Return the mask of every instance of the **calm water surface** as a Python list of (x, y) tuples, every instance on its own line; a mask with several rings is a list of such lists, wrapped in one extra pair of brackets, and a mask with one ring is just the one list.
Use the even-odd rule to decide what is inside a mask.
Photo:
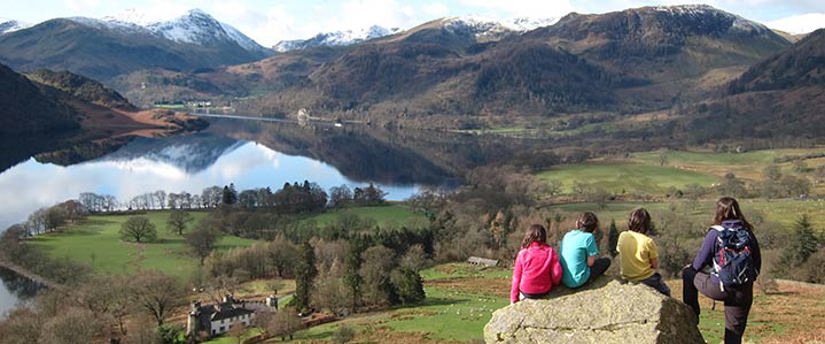
[[(332, 133), (336, 137), (330, 138), (305, 129), (294, 127), (262, 128), (257, 125), (251, 133), (214, 124), (209, 132), (165, 138), (138, 138), (110, 153), (87, 161), (65, 166), (49, 162), (48, 158), (29, 158), (0, 173), (0, 232), (12, 224), (23, 222), (35, 210), (78, 197), (83, 192), (114, 195), (121, 203), (144, 193), (159, 190), (178, 193), (183, 191), (199, 195), (203, 189), (215, 185), (221, 186), (233, 183), (238, 191), (261, 187), (281, 188), (286, 183), (309, 181), (318, 183), (325, 191), (334, 186), (362, 187), (374, 181), (385, 191), (389, 200), (404, 200), (420, 189), (417, 177), (421, 170), (427, 171), (438, 170), (426, 164), (418, 163), (417, 169), (397, 165), (404, 164), (411, 159), (396, 152), (379, 149), (372, 152), (356, 153), (377, 145), (356, 135)], [(0, 315), (34, 294), (37, 288), (12, 272), (0, 268)], [(345, 153), (348, 136), (357, 141), (356, 147)], [(428, 173), (427, 182), (439, 178), (441, 174)], [(269, 147), (278, 147), (291, 153), (286, 154)], [(321, 160), (330, 161), (340, 165), (341, 169)], [(350, 171), (348, 177), (340, 170)]]

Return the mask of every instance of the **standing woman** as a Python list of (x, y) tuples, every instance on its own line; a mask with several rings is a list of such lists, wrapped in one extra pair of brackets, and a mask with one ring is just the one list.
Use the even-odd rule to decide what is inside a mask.
[[(707, 233), (701, 247), (692, 264), (683, 269), (683, 301), (693, 309), (698, 318), (700, 311), (698, 300), (698, 292), (714, 300), (724, 301), (725, 325), (724, 343), (740, 343), (747, 324), (747, 319), (753, 300), (753, 283), (761, 267), (761, 252), (752, 227), (745, 218), (736, 199), (729, 197), (723, 197), (716, 203), (716, 213), (713, 221), (714, 225)], [(747, 273), (736, 273), (740, 276), (749, 276), (739, 281), (730, 282), (720, 267), (719, 258), (714, 260), (714, 256), (727, 256), (731, 250), (721, 246), (723, 242), (729, 242), (738, 240), (746, 252), (749, 257), (735, 260), (746, 261), (736, 268), (740, 271), (751, 270)], [(727, 237), (734, 237), (741, 233), (741, 239), (727, 239)]]
[(562, 270), (558, 255), (553, 248), (546, 243), (546, 230), (541, 224), (534, 224), (528, 229), (522, 242), (521, 248), (515, 261), (511, 289), (511, 303), (515, 303), (525, 298), (534, 299), (542, 298), (550, 292), (553, 286), (559, 285), (562, 277)]

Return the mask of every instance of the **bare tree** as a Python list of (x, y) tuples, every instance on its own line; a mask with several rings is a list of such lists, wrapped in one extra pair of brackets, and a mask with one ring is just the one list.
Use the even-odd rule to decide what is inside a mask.
[(81, 308), (71, 307), (44, 322), (39, 342), (44, 343), (63, 344), (88, 343), (103, 330), (103, 326), (91, 311)]
[(287, 335), (291, 341), (293, 338), (293, 334), (304, 327), (303, 321), (298, 315), (296, 310), (290, 307), (276, 313), (270, 322), (266, 325), (266, 331), (273, 336), (280, 336), (284, 340)]
[(131, 289), (131, 294), (138, 306), (147, 311), (155, 320), (158, 326), (162, 325), (174, 307), (178, 306), (184, 293), (182, 287), (176, 278), (156, 271), (145, 271), (134, 276), (133, 285)]
[(183, 236), (185, 230), (188, 224), (194, 220), (191, 214), (185, 211), (181, 210), (173, 210), (169, 216), (167, 222), (167, 227), (170, 231), (179, 235)]
[(138, 243), (144, 242), (153, 242), (157, 237), (157, 231), (155, 225), (151, 223), (148, 217), (142, 216), (132, 216), (121, 226), (120, 234), (122, 239), (126, 241), (133, 240)]
[(218, 233), (210, 228), (204, 226), (200, 226), (185, 236), (186, 242), (193, 254), (199, 258), (200, 265), (203, 265), (205, 258), (209, 256), (212, 251), (213, 251), (218, 238)]

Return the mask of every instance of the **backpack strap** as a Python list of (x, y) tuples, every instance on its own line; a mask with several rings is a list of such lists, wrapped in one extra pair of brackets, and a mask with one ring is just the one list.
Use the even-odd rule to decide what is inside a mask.
[(724, 227), (720, 225), (714, 225), (709, 228), (712, 229), (719, 231), (720, 232), (727, 230)]

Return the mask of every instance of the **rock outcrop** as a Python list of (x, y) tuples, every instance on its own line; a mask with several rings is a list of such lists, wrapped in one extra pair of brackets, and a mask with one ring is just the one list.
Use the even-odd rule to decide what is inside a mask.
[(600, 288), (588, 290), (544, 300), (526, 300), (496, 311), (484, 330), (485, 343), (682, 343), (705, 343), (695, 323), (695, 316), (690, 308), (678, 300), (664, 296), (653, 289), (643, 285), (623, 284), (617, 281), (613, 281)]

